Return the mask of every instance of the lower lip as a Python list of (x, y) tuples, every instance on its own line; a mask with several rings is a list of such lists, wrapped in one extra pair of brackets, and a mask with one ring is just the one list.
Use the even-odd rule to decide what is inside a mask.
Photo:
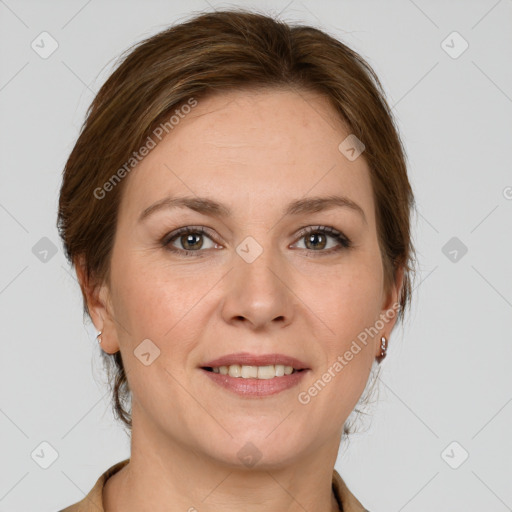
[(285, 390), (289, 389), (299, 384), (309, 370), (304, 370), (287, 375), (270, 379), (262, 379), (234, 377), (202, 369), (200, 370), (207, 375), (212, 381), (230, 391), (235, 393), (240, 396), (255, 397), (261, 397), (273, 395)]

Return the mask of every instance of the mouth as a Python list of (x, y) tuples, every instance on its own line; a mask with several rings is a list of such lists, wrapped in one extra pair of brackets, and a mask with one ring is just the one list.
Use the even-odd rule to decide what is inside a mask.
[[(296, 371), (305, 370), (309, 369), (306, 363), (294, 357), (282, 354), (275, 353), (271, 354), (253, 354), (246, 352), (239, 352), (226, 355), (210, 361), (205, 361), (201, 366), (203, 369), (224, 375), (229, 375), (233, 377), (252, 378), (271, 378), (275, 376), (281, 376), (288, 375)], [(261, 377), (258, 376), (261, 369)]]
[(199, 368), (214, 386), (244, 398), (262, 398), (279, 393), (297, 386), (311, 369), (305, 363), (294, 357), (281, 354), (253, 354), (246, 352), (229, 354), (202, 364)]
[(298, 369), (288, 365), (266, 365), (262, 366), (233, 364), (211, 367), (202, 367), (203, 370), (222, 375), (227, 375), (234, 378), (267, 380), (282, 377), (305, 371), (307, 370), (303, 368)]

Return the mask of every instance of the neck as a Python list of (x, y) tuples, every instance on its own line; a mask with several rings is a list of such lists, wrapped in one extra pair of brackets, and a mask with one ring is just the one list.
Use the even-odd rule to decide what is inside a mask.
[(332, 475), (339, 445), (339, 438), (331, 440), (301, 457), (280, 465), (269, 465), (257, 464), (251, 468), (242, 465), (224, 463), (166, 436), (151, 424), (133, 421), (130, 463), (106, 481), (104, 492), (104, 508), (106, 512), (133, 512), (138, 511), (167, 512), (171, 510), (210, 512), (221, 510), (225, 512), (263, 512), (281, 511), (294, 512), (338, 512), (339, 508), (332, 490)]

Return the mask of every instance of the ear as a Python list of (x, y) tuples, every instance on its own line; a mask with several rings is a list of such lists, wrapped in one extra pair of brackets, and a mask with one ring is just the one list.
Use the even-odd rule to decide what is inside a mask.
[(392, 330), (396, 323), (399, 311), (402, 287), (404, 278), (404, 267), (402, 266), (396, 270), (395, 280), (388, 288), (388, 290), (384, 290), (382, 306), (381, 312), (379, 318), (382, 322), (384, 324), (378, 337), (376, 340), (375, 353), (375, 357), (379, 356), (381, 349), (381, 337), (385, 336), (389, 341)]
[(110, 291), (106, 283), (100, 283), (92, 282), (87, 276), (84, 256), (78, 256), (74, 262), (78, 280), (81, 288), (82, 294), (92, 321), (97, 330), (101, 332), (101, 348), (107, 353), (112, 354), (119, 351), (119, 346), (111, 304), (110, 297)]

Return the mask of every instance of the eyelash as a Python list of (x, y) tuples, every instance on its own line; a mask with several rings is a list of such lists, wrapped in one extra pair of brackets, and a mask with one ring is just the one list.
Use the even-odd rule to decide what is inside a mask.
[[(344, 234), (329, 226), (311, 226), (306, 228), (301, 229), (298, 234), (298, 240), (312, 233), (320, 233), (333, 237), (340, 245), (340, 246), (326, 250), (301, 249), (313, 253), (319, 253), (314, 256), (330, 254), (352, 247), (352, 242)], [(184, 234), (199, 234), (208, 236), (211, 240), (212, 236), (208, 228), (201, 226), (187, 226), (178, 229), (166, 235), (160, 242), (165, 249), (180, 255), (187, 256), (204, 257), (199, 254), (207, 251), (201, 250), (194, 251), (176, 248), (171, 245), (172, 242)]]

